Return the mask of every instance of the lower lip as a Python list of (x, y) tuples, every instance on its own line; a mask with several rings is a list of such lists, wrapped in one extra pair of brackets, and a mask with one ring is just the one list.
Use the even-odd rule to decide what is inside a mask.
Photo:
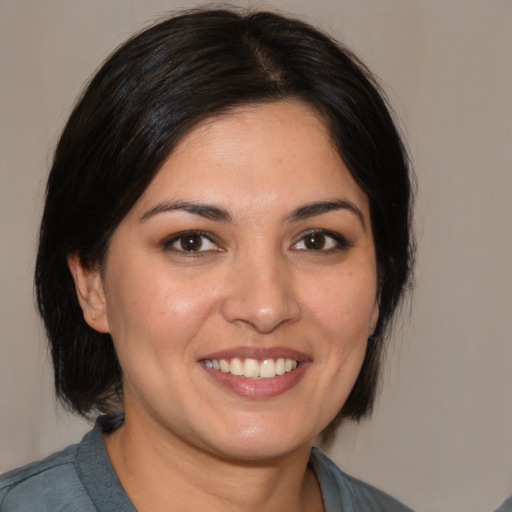
[(282, 394), (291, 389), (297, 384), (304, 374), (309, 364), (307, 361), (301, 362), (296, 369), (279, 376), (265, 379), (255, 379), (238, 376), (208, 367), (201, 363), (203, 367), (213, 379), (229, 390), (240, 396), (251, 399), (263, 399), (275, 397)]

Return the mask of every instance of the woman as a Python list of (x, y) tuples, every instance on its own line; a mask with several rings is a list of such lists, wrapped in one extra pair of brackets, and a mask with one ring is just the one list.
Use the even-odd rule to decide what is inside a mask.
[(85, 90), (60, 137), (48, 183), (36, 268), (37, 303), (47, 329), (54, 365), (56, 391), (61, 400), (80, 415), (98, 418), (95, 428), (76, 446), (3, 476), (0, 488), (0, 510), (175, 510), (317, 511), (352, 510), (409, 510), (393, 498), (344, 474), (311, 443), (317, 435), (328, 441), (343, 420), (364, 418), (372, 409), (385, 337), (408, 282), (412, 263), (411, 190), (407, 157), (385, 101), (367, 69), (346, 50), (306, 24), (271, 13), (242, 14), (224, 10), (198, 10), (170, 18), (132, 38), (109, 58)]

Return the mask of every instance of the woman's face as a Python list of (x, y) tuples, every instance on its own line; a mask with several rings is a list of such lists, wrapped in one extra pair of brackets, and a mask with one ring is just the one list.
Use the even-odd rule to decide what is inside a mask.
[(91, 325), (112, 335), (123, 372), (127, 421), (138, 421), (153, 432), (227, 458), (248, 459), (273, 457), (307, 445), (334, 417), (347, 398), (363, 362), (367, 340), (377, 321), (375, 253), (367, 197), (351, 176), (333, 146), (324, 123), (313, 110), (301, 102), (285, 101), (239, 108), (228, 114), (207, 120), (184, 136), (140, 199), (114, 232), (99, 282), (106, 303)]

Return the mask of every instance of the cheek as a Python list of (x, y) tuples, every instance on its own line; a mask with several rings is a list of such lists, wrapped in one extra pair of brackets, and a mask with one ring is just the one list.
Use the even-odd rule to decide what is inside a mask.
[(333, 415), (341, 408), (356, 380), (365, 357), (368, 338), (372, 330), (372, 319), (376, 304), (376, 279), (369, 266), (370, 271), (339, 274), (324, 282), (315, 294), (309, 294), (310, 315), (321, 338), (317, 340), (316, 363), (321, 371), (322, 378), (318, 385), (329, 396), (327, 400), (330, 405), (325, 408)]
[(108, 311), (111, 333), (116, 351), (124, 375), (125, 399), (129, 400), (136, 396), (139, 401), (148, 404), (155, 402), (155, 390), (161, 390), (163, 385), (172, 387), (188, 379), (184, 362), (192, 356), (188, 349), (190, 341), (196, 339), (211, 309), (212, 299), (205, 289), (199, 294), (188, 280), (167, 279), (163, 273), (146, 269), (145, 272), (112, 274), (112, 285), (108, 290)]
[(376, 280), (372, 272), (356, 275), (346, 274), (342, 276), (334, 276), (326, 281), (320, 286), (312, 288), (316, 292), (306, 294), (303, 299), (308, 305), (307, 307), (316, 321), (333, 336), (346, 342), (358, 342), (362, 337), (365, 341), (370, 334), (372, 321), (376, 307)]
[(179, 279), (173, 278), (160, 269), (147, 269), (142, 273), (139, 267), (137, 272), (122, 271), (111, 275), (112, 279), (107, 285), (107, 309), (111, 334), (118, 350), (135, 345), (130, 349), (160, 350), (164, 347), (171, 350), (191, 339), (195, 334), (213, 306), (214, 301), (213, 292), (203, 289), (198, 293), (193, 279)]

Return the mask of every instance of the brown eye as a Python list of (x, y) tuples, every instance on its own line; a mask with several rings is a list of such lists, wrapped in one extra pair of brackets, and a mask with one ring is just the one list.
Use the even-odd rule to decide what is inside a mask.
[(188, 253), (201, 253), (203, 252), (220, 250), (218, 246), (214, 243), (209, 235), (202, 232), (191, 231), (189, 232), (183, 232), (176, 235), (170, 240), (164, 243), (163, 245), (165, 249), (170, 249), (177, 252)]
[(304, 239), (304, 245), (306, 249), (313, 250), (320, 250), (325, 248), (326, 242), (326, 238), (324, 234), (318, 233), (309, 233)]
[(344, 236), (338, 233), (329, 231), (311, 231), (304, 234), (291, 248), (295, 250), (306, 251), (315, 251), (325, 253), (337, 250), (341, 250), (350, 247)]
[(191, 235), (182, 236), (179, 241), (180, 248), (185, 251), (199, 251), (203, 244), (203, 237), (198, 234), (189, 234)]

